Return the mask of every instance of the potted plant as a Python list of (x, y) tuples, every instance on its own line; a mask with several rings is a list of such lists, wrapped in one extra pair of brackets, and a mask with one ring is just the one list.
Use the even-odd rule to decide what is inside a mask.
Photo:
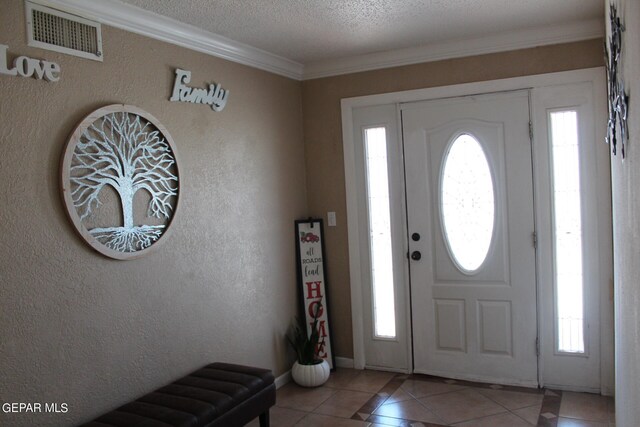
[(320, 337), (318, 329), (318, 319), (322, 312), (322, 306), (320, 302), (316, 304), (310, 336), (308, 336), (306, 325), (298, 319), (291, 325), (287, 335), (287, 339), (296, 352), (297, 358), (291, 370), (293, 379), (297, 384), (306, 387), (316, 387), (322, 385), (328, 380), (330, 373), (330, 368), (328, 363), (318, 355), (318, 351), (324, 344), (324, 340), (320, 342)]

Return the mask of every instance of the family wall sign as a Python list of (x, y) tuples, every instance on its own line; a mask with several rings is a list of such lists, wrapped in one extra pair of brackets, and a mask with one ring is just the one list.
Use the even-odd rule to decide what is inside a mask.
[(27, 57), (28, 56), (20, 56), (15, 59), (11, 68), (8, 67), (7, 51), (9, 46), (0, 44), (0, 74), (12, 76), (33, 77), (51, 82), (57, 82), (60, 78), (61, 67), (56, 63)]
[(208, 89), (202, 88), (194, 88), (187, 86), (191, 79), (191, 71), (176, 69), (176, 73), (172, 95), (170, 101), (178, 102), (176, 101), (200, 104), (209, 104), (214, 111), (219, 112), (223, 110), (226, 105), (229, 91), (222, 88), (220, 84), (213, 83), (209, 85)]

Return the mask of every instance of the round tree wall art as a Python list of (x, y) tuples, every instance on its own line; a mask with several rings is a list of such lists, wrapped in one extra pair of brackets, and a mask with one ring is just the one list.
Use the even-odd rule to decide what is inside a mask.
[(116, 259), (129, 259), (142, 256), (154, 248), (168, 228), (176, 211), (179, 193), (179, 176), (174, 142), (166, 129), (150, 114), (136, 107), (125, 105), (111, 105), (99, 109), (90, 114), (77, 126), (69, 140), (64, 154), (62, 168), (62, 190), (67, 211), (74, 225), (84, 239), (98, 252)]

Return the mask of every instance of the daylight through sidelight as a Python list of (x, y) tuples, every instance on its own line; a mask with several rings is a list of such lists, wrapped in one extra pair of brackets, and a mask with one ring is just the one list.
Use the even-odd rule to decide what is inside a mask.
[(392, 249), (388, 169), (387, 160), (387, 152), (386, 129), (382, 127), (365, 129), (365, 150), (367, 199), (369, 218), (369, 226), (372, 290), (373, 300), (374, 336), (384, 338), (396, 338), (394, 297), (394, 283), (392, 257)]
[(550, 112), (552, 159), (554, 257), (556, 294), (557, 351), (569, 353), (584, 353), (583, 284), (583, 260), (579, 154), (577, 124), (577, 113), (573, 111)]

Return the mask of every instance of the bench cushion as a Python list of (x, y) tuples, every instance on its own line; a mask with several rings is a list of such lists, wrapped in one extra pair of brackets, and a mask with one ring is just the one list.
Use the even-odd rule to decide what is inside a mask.
[[(240, 425), (257, 416), (275, 403), (275, 387), (273, 374), (269, 370), (225, 363), (213, 363), (191, 374), (100, 417), (83, 427), (199, 427), (216, 425), (215, 421), (221, 418), (230, 419), (239, 417), (244, 418), (242, 422), (229, 424)], [(235, 407), (252, 408), (258, 412), (254, 414), (233, 414)]]

